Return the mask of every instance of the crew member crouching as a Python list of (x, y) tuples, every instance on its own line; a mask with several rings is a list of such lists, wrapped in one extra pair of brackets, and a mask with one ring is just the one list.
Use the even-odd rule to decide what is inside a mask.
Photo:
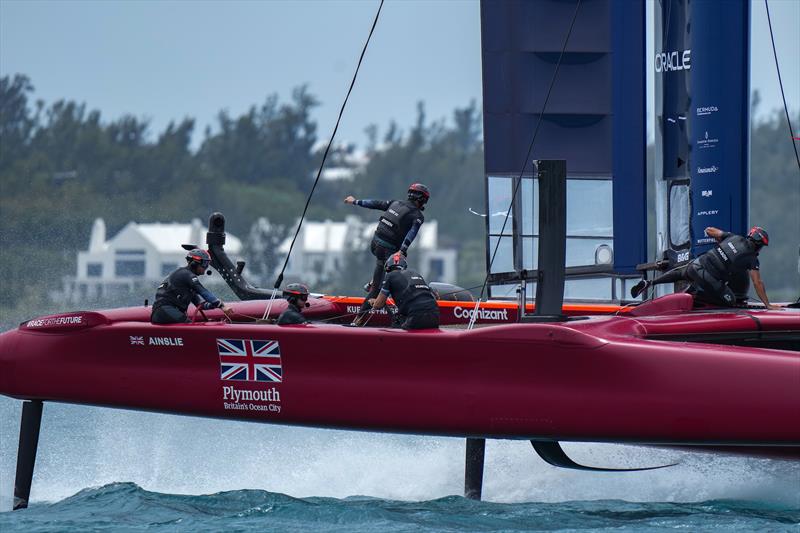
[(753, 226), (745, 237), (712, 227), (705, 228), (705, 234), (717, 240), (717, 245), (685, 265), (673, 269), (651, 280), (642, 280), (631, 288), (631, 295), (634, 299), (652, 286), (684, 280), (690, 282), (696, 298), (721, 306), (736, 306), (737, 300), (746, 304), (749, 286), (748, 273), (756, 293), (768, 310), (780, 309), (781, 306), (770, 304), (760, 272), (759, 254), (763, 247), (768, 245), (769, 237), (766, 231), (758, 226)]
[(277, 322), (278, 325), (282, 325), (303, 324), (308, 322), (302, 315), (302, 309), (310, 306), (307, 301), (309, 296), (309, 291), (306, 285), (298, 283), (291, 283), (283, 291), (283, 295), (287, 300), (288, 304), (286, 309), (280, 315)]
[(419, 273), (408, 268), (405, 256), (399, 251), (389, 257), (385, 264), (386, 273), (378, 297), (370, 300), (371, 308), (375, 310), (383, 308), (389, 295), (393, 298), (400, 314), (406, 318), (400, 326), (404, 329), (409, 330), (439, 328), (439, 313), (438, 306), (431, 289)]
[(168, 324), (189, 322), (186, 312), (189, 304), (193, 303), (201, 309), (206, 310), (216, 308), (220, 308), (227, 314), (231, 311), (224, 303), (201, 284), (197, 276), (204, 274), (212, 259), (206, 250), (198, 249), (193, 249), (186, 255), (187, 266), (179, 268), (170, 274), (157, 289), (156, 295), (151, 314), (151, 322), (155, 324)]

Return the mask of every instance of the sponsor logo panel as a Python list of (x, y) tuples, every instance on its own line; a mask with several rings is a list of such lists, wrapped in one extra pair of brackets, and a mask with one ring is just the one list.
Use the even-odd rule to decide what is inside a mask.
[[(360, 307), (353, 305), (348, 305), (346, 308), (346, 312), (349, 314), (358, 314), (360, 311)], [(385, 307), (377, 310), (373, 309), (371, 310), (373, 313), (386, 315), (388, 312)]]
[(713, 166), (703, 167), (698, 167), (697, 169), (697, 173), (700, 174), (713, 174), (717, 173), (719, 169), (716, 165), (711, 165)]
[[(489, 320), (508, 321), (508, 309), (489, 309), (479, 308), (477, 311), (477, 315), (476, 320)], [(470, 320), (475, 313), (474, 307), (468, 308), (463, 308), (458, 306), (453, 308), (453, 313), (456, 318), (467, 320)]]
[(249, 381), (266, 381), (281, 382), (283, 374), (280, 353), (279, 341), (269, 340), (217, 339), (217, 347), (220, 363), (220, 376), (222, 380)]
[(696, 212), (696, 216), (700, 217), (701, 216), (711, 216), (719, 214), (719, 210), (714, 209), (716, 210), (704, 210), (698, 211)]
[(215, 339), (219, 361), (220, 380), (223, 384), (222, 389), (223, 408), (227, 410), (281, 413), (281, 396), (277, 385), (283, 383), (285, 377), (283, 367), (280, 345), (277, 340), (233, 339)]
[(655, 70), (659, 73), (664, 72), (664, 73), (691, 69), (691, 49), (686, 50), (661, 52), (655, 55)]
[(135, 346), (143, 346), (176, 347), (184, 347), (184, 342), (182, 337), (170, 337), (160, 336), (156, 337), (148, 336), (129, 336), (130, 345)]
[[(709, 132), (707, 130), (704, 132), (704, 136), (699, 139), (697, 139), (696, 144), (700, 150), (705, 149), (715, 148), (719, 142), (719, 138), (709, 135)], [(713, 168), (712, 166), (708, 168)]]
[(708, 116), (718, 112), (719, 108), (713, 104), (708, 106), (702, 106), (696, 107), (696, 116), (700, 117), (701, 116)]
[(223, 408), (226, 410), (253, 411), (279, 413), (281, 412), (281, 400), (280, 393), (277, 388), (273, 387), (266, 390), (257, 390), (239, 389), (232, 385), (223, 386)]
[(52, 326), (65, 325), (78, 325), (83, 324), (83, 315), (76, 315), (74, 316), (64, 316), (31, 320), (26, 323), (26, 327), (31, 328)]

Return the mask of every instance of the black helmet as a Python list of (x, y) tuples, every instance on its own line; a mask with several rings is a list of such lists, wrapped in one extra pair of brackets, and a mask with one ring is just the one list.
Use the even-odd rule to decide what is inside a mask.
[[(283, 290), (283, 297), (289, 301), (295, 303), (300, 300), (307, 302), (309, 294), (308, 286), (300, 283), (293, 283), (286, 286)], [(306, 308), (310, 305), (306, 303)]]
[(423, 184), (419, 183), (414, 183), (409, 186), (408, 192), (408, 196), (409, 200), (420, 202), (424, 206), (428, 201), (430, 197), (430, 193), (428, 187)]
[(385, 263), (385, 268), (386, 272), (390, 272), (396, 269), (401, 270), (405, 270), (408, 265), (405, 256), (400, 252), (396, 252), (389, 257)]
[(763, 228), (758, 226), (754, 226), (749, 230), (748, 235), (749, 238), (756, 242), (759, 247), (763, 246), (768, 245), (769, 239), (767, 232)]
[(204, 250), (195, 248), (189, 251), (186, 257), (187, 263), (188, 261), (188, 266), (193, 267), (197, 265), (201, 265), (204, 269), (208, 267), (211, 261), (211, 258), (208, 252)]

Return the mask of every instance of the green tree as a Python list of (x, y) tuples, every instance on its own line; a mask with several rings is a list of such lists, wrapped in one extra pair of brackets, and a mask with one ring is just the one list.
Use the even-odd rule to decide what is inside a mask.
[[(485, 257), (481, 251), (484, 247), (484, 219), (470, 214), (469, 208), (483, 212), (484, 198), (483, 155), (480, 125), (481, 117), (475, 102), (471, 102), (467, 107), (455, 109), (451, 127), (443, 121), (428, 122), (423, 103), (418, 103), (416, 123), (406, 135), (392, 122), (383, 136), (383, 144), (379, 149), (375, 140), (380, 136), (377, 126), (368, 127), (371, 149), (369, 163), (352, 185), (350, 193), (360, 198), (399, 199), (405, 198), (407, 187), (414, 182), (423, 182), (430, 188), (432, 196), (425, 212), (426, 219), (439, 221), (439, 246), (452, 247), (466, 253), (467, 262), (459, 260), (459, 283), (475, 284), (485, 271)], [(376, 212), (348, 209), (348, 213), (353, 213), (367, 220), (377, 220)], [(357, 284), (348, 271), (338, 282), (347, 287)], [(368, 279), (372, 261), (360, 278)], [(413, 266), (414, 246), (408, 255)], [(371, 257), (365, 247), (364, 256)]]
[[(770, 244), (760, 253), (761, 273), (771, 300), (778, 301), (796, 300), (800, 296), (800, 274), (798, 270), (798, 256), (800, 249), (800, 174), (784, 112), (777, 110), (767, 118), (753, 123), (751, 131), (750, 223), (764, 227), (770, 234)], [(800, 126), (800, 112), (791, 117), (794, 127)]]
[[(0, 306), (8, 308), (31, 298), (31, 286), (41, 295), (61, 286), (63, 276), (74, 272), (76, 250), (85, 249), (93, 218), (103, 217), (112, 235), (132, 219), (139, 222), (204, 219), (214, 210), (232, 212), (230, 230), (245, 235), (254, 219), (267, 215), (278, 224), (293, 224), (308, 192), (316, 156), (311, 150), (316, 140), (316, 125), (309, 116), (317, 101), (303, 86), (295, 90), (289, 103), (281, 104), (274, 95), (237, 118), (221, 112), (218, 132), (209, 131), (198, 153), (193, 153), (190, 144), (195, 122), (191, 119), (171, 123), (153, 139), (147, 121), (130, 116), (104, 122), (100, 113), (81, 103), (63, 100), (48, 106), (30, 103), (34, 88), (27, 76), (0, 77), (0, 207), (5, 223), (0, 239), (8, 284), (0, 294)], [(310, 213), (330, 212), (330, 208), (316, 208)]]
[(32, 115), (28, 103), (28, 95), (33, 92), (33, 87), (28, 78), (19, 74), (12, 77), (0, 77), (0, 172), (4, 171), (19, 159), (25, 157), (30, 139), (37, 123), (38, 115)]

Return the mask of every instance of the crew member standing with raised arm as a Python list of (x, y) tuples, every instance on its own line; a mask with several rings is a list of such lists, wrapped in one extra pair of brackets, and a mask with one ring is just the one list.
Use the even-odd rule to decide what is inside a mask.
[(399, 252), (407, 256), (407, 250), (415, 239), (424, 220), (423, 210), (430, 197), (429, 189), (421, 183), (413, 183), (408, 190), (407, 200), (386, 200), (356, 199), (352, 196), (348, 196), (343, 200), (347, 204), (384, 211), (381, 215), (370, 246), (371, 253), (376, 257), (376, 263), (367, 297), (362, 305), (354, 324), (359, 325), (365, 314), (370, 308), (369, 300), (375, 298), (381, 290), (381, 283), (383, 279), (386, 260), (393, 254)]

